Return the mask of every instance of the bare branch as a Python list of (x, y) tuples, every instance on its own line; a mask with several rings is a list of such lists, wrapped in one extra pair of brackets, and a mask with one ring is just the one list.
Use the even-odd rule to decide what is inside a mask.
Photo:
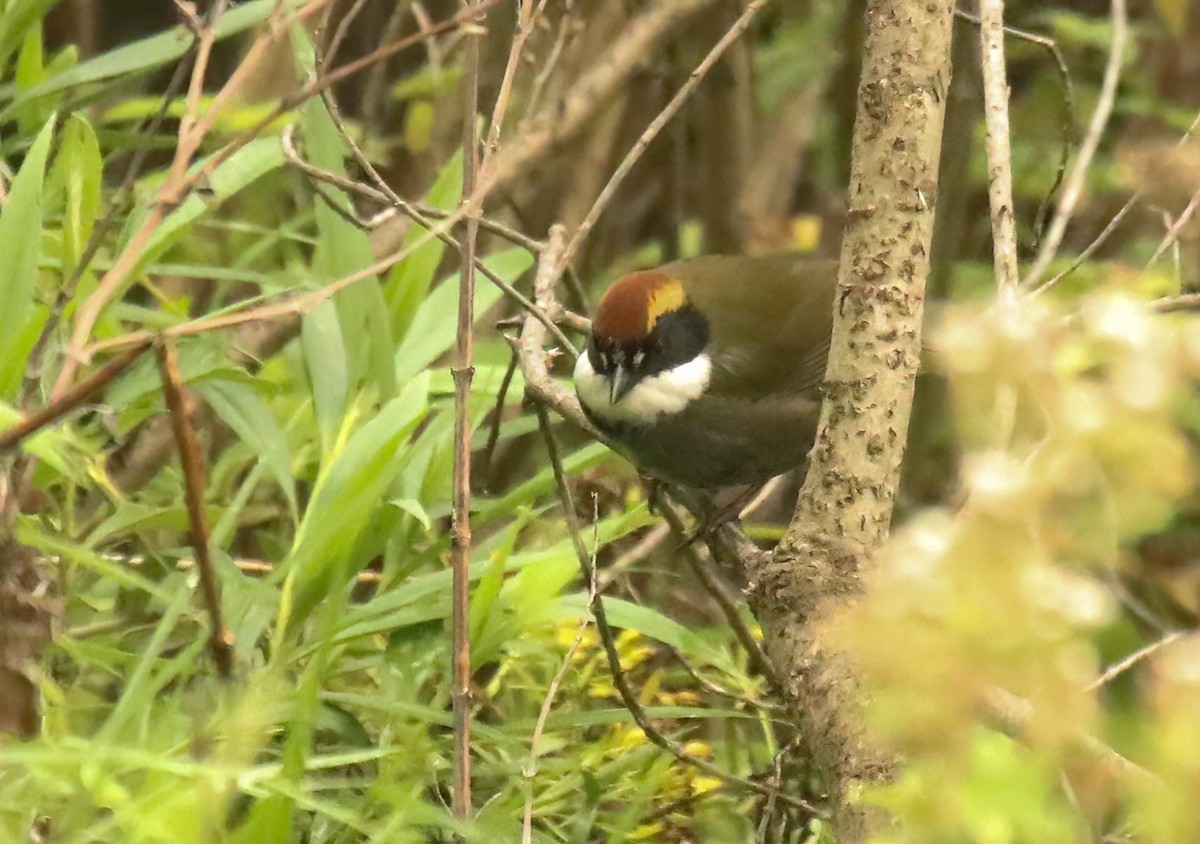
[(1180, 234), (1192, 219), (1200, 202), (1200, 190), (1193, 194), (1188, 203), (1175, 220), (1168, 225), (1166, 233), (1145, 266), (1147, 270), (1155, 264), (1167, 250), (1177, 243)]
[(1003, 15), (1004, 0), (980, 0), (980, 31), (988, 168), (989, 200), (993, 238), (993, 251), (997, 286), (1002, 296), (1010, 297), (1016, 294), (1019, 281), (1017, 247), (1012, 187), (1013, 183), (1009, 123), (1009, 90), (1005, 66)]
[(75, 409), (110, 383), (137, 360), (151, 345), (150, 339), (144, 339), (129, 348), (90, 377), (74, 385), (70, 389), (38, 411), (29, 414), (19, 422), (0, 433), (0, 453), (18, 445), (22, 440)]
[[(517, 344), (518, 359), (527, 390), (540, 402), (550, 406), (560, 415), (578, 426), (600, 441), (607, 440), (588, 420), (577, 398), (553, 379), (548, 370), (545, 346), (545, 327), (541, 322), (528, 317), (524, 322)], [(565, 230), (560, 224), (551, 227), (545, 249), (540, 255), (534, 285), (534, 303), (537, 308), (552, 316), (558, 307), (553, 296), (553, 288), (558, 278), (556, 267), (565, 244)]]
[(209, 641), (210, 652), (220, 675), (224, 678), (231, 677), (233, 664), (233, 635), (222, 622), (220, 591), (210, 554), (207, 520), (204, 507), (205, 476), (203, 455), (183, 399), (183, 380), (179, 371), (177, 351), (173, 340), (166, 339), (157, 346), (158, 358), (164, 396), (174, 432), (183, 470), (185, 499), (196, 566), (211, 625)]
[(489, 126), (481, 169), (486, 170), (491, 158), (499, 147), (501, 132), (511, 94), (512, 86), (524, 47), (533, 30), (537, 18), (544, 12), (547, 0), (540, 0), (535, 8), (533, 0), (520, 0), (520, 5), (517, 13), (516, 30), (512, 39), (504, 73), (498, 92)]
[(476, 192), (482, 195), (508, 184), (545, 156), (554, 145), (582, 131), (597, 112), (654, 50), (657, 44), (677, 27), (712, 4), (715, 0), (661, 0), (632, 21), (606, 55), (584, 74), (560, 101), (550, 104), (521, 127), (517, 138), (500, 149), (481, 176)]
[(1099, 96), (1085, 135), (1080, 145), (1074, 165), (1068, 177), (1035, 262), (1022, 283), (1027, 288), (1036, 288), (1043, 279), (1061, 244), (1085, 185), (1087, 172), (1105, 131), (1115, 103), (1127, 38), (1127, 14), (1125, 0), (1111, 0), (1110, 17), (1112, 29), (1107, 60)]
[[(375, 184), (374, 188), (366, 184), (317, 167), (303, 159), (295, 149), (295, 125), (291, 125), (284, 131), (282, 142), (285, 158), (294, 167), (313, 179), (327, 183), (396, 209), (457, 251), (462, 252), (462, 246), (450, 233), (434, 225), (430, 218), (445, 219), (448, 213), (440, 209), (429, 209), (404, 199), (392, 190), (349, 133), (332, 97), (327, 97), (327, 106), (342, 139), (351, 151), (357, 164), (362, 167)], [(559, 327), (527, 297), (491, 270), (475, 255), (474, 268), (524, 310), (543, 323), (570, 354), (574, 355), (574, 349), (569, 340)], [(513, 241), (536, 254), (543, 248), (540, 243), (506, 226), (480, 217), (477, 225)], [(329, 206), (341, 214), (344, 210), (336, 203)]]
[(649, 146), (667, 124), (691, 97), (700, 84), (732, 44), (737, 41), (750, 25), (767, 0), (752, 0), (738, 19), (710, 51), (672, 98), (641, 135), (611, 176), (566, 247), (560, 266), (570, 263), (580, 246), (611, 201), (620, 185)]
[(482, 203), (473, 198), (480, 155), (476, 127), (481, 41), (485, 30), (469, 30), (463, 81), (464, 98), (463, 131), (463, 201), (461, 207), (464, 220), (460, 266), (455, 359), (451, 369), (455, 390), (452, 533), (451, 542), (452, 593), (454, 762), (455, 780), (453, 808), (457, 819), (468, 820), (472, 814), (470, 739), (471, 730), (470, 581), (469, 567), (472, 538), (470, 518), (471, 486), (471, 425), (469, 401), (474, 369), (474, 311), (475, 271), (478, 219)]
[(1086, 686), (1085, 690), (1089, 692), (1096, 691), (1111, 682), (1119, 676), (1163, 648), (1168, 646), (1186, 635), (1184, 631), (1177, 630), (1167, 634), (1134, 652), (1108, 668), (1098, 677)]
[(932, 232), (950, 58), (954, 0), (870, 0), (866, 11), (867, 37), (858, 94), (847, 211), (822, 413), (805, 480), (788, 532), (772, 556), (745, 561), (750, 580), (749, 600), (763, 628), (766, 648), (789, 692), (790, 703), (803, 714), (799, 743), (833, 797), (833, 833), (841, 844), (858, 844), (869, 837), (873, 818), (850, 798), (863, 785), (888, 778), (892, 759), (870, 743), (859, 720), (856, 674), (845, 659), (825, 646), (814, 623), (841, 608), (863, 590), (861, 578), (889, 530), (921, 349), (920, 330)]

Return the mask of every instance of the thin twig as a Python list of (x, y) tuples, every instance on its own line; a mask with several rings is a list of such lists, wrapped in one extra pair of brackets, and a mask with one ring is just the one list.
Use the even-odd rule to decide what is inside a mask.
[[(356, 161), (375, 183), (375, 187), (317, 167), (301, 157), (295, 147), (295, 124), (289, 125), (283, 133), (282, 146), (286, 161), (312, 179), (330, 184), (398, 210), (461, 254), (463, 250), (459, 241), (446, 229), (435, 226), (430, 217), (445, 219), (450, 212), (440, 210), (435, 214), (429, 213), (429, 209), (407, 201), (393, 191), (349, 134), (337, 108), (330, 98), (326, 103), (343, 140), (351, 151)], [(491, 270), (477, 255), (474, 260), (474, 268), (519, 306), (543, 323), (555, 336), (566, 351), (574, 357), (575, 351), (568, 338), (549, 316), (541, 311), (531, 300)], [(502, 236), (513, 235), (527, 242), (520, 244), (537, 254), (542, 245), (497, 223), (480, 219), (480, 227), (503, 232)], [(344, 216), (348, 213), (338, 203), (328, 203), (334, 211)], [(349, 221), (356, 225), (364, 224), (351, 216)]]
[(487, 485), (491, 486), (493, 470), (493, 459), (498, 442), (503, 419), (503, 412), (509, 390), (516, 372), (518, 360), (516, 351), (512, 350), (508, 364), (498, 390), (490, 427), (485, 446), (480, 458), (480, 462)]
[(1125, 0), (1111, 0), (1110, 11), (1111, 32), (1108, 56), (1098, 99), (1068, 178), (1034, 264), (1021, 284), (1027, 288), (1037, 288), (1057, 254), (1084, 188), (1088, 169), (1102, 139), (1115, 103), (1127, 37), (1127, 13)]
[[(198, 147), (203, 134), (200, 130), (202, 101), (209, 60), (216, 41), (215, 26), (227, 7), (227, 0), (217, 0), (203, 22), (192, 17), (188, 6), (179, 0), (175, 0), (176, 7), (191, 21), (191, 28), (197, 42), (197, 51), (188, 88), (184, 113), (179, 122), (177, 151), (171, 162), (167, 183), (180, 179), (190, 163), (192, 154)], [(215, 101), (212, 107), (220, 108)]]
[[(593, 598), (590, 607), (609, 666), (614, 685), (625, 707), (648, 741), (681, 761), (725, 782), (766, 796), (775, 795), (777, 799), (820, 818), (826, 816), (823, 811), (802, 799), (730, 773), (707, 761), (687, 752), (678, 742), (664, 735), (652, 723), (632, 689), (621, 665), (612, 629), (608, 621), (602, 596), (598, 592)], [(590, 583), (595, 575), (586, 546), (583, 541), (580, 528), (562, 466), (562, 461), (546, 407), (539, 402), (536, 406), (539, 425), (547, 451), (567, 525), (585, 581)]]
[(647, 559), (665, 540), (671, 536), (671, 528), (669, 524), (663, 523), (656, 526), (645, 534), (632, 548), (618, 556), (611, 564), (607, 565), (600, 577), (600, 589), (605, 590), (629, 569)]
[(136, 361), (151, 346), (151, 341), (147, 338), (127, 349), (90, 377), (72, 386), (69, 390), (37, 411), (28, 414), (19, 422), (0, 433), (0, 453), (18, 445), (22, 440), (75, 409), (110, 383)]
[(447, 19), (432, 25), (418, 33), (380, 47), (371, 53), (315, 79), (294, 93), (282, 98), (274, 109), (232, 141), (214, 153), (195, 174), (196, 179), (206, 178), (237, 151), (256, 138), (268, 127), (292, 110), (314, 96), (355, 74), (384, 61), (393, 55), (411, 46), (428, 40), (435, 36), (467, 25), (473, 17), (489, 10), (505, 0), (481, 0), (480, 11), (470, 7)]
[(42, 373), (44, 358), (50, 340), (56, 332), (68, 303), (73, 299), (77, 285), (91, 264), (116, 222), (118, 210), (125, 206), (151, 150), (151, 142), (157, 135), (168, 116), (172, 102), (188, 75), (188, 68), (196, 50), (194, 42), (178, 63), (174, 72), (163, 93), (162, 103), (154, 115), (146, 119), (136, 127), (135, 134), (138, 139), (118, 189), (108, 203), (106, 213), (96, 221), (85, 247), (76, 265), (60, 287), (49, 315), (41, 330), (27, 361), (20, 406), (25, 407), (43, 380)]
[(549, 104), (522, 125), (519, 136), (500, 150), (491, 161), (487, 172), (482, 174), (476, 193), (485, 194), (508, 184), (542, 159), (553, 146), (585, 130), (597, 112), (655, 49), (664, 38), (714, 2), (714, 0), (660, 0), (629, 23), (610, 49), (584, 73), (558, 101)]
[[(534, 254), (538, 254), (545, 247), (542, 242), (492, 218), (481, 216), (479, 220), (481, 230), (487, 231), (526, 249)], [(441, 219), (448, 213), (446, 210), (418, 202), (408, 202), (409, 206), (427, 217)]]
[(1177, 641), (1185, 635), (1185, 631), (1176, 630), (1141, 648), (1108, 668), (1097, 678), (1085, 687), (1085, 691), (1092, 692), (1106, 685), (1131, 668), (1163, 648)]
[(1119, 227), (1131, 210), (1137, 205), (1141, 198), (1141, 192), (1136, 190), (1096, 237), (1071, 263), (1066, 269), (1048, 279), (1032, 291), (1032, 295), (1037, 296), (1051, 289), (1061, 281), (1090, 260), (1097, 251), (1106, 243), (1108, 239)]
[(572, 20), (573, 4), (574, 0), (565, 0), (563, 12), (559, 21), (559, 27), (550, 54), (539, 70), (530, 88), (526, 110), (526, 114), (536, 114), (546, 84), (553, 72), (561, 55)]
[(512, 85), (520, 62), (520, 58), (527, 40), (532, 33), (537, 19), (544, 11), (547, 0), (540, 0), (535, 8), (533, 0), (520, 0), (516, 19), (514, 35), (512, 39), (504, 73), (499, 87), (485, 144), (481, 169), (486, 170), (494, 153), (499, 147), (501, 132), (511, 94)]
[(674, 658), (693, 680), (703, 688), (711, 693), (746, 707), (761, 710), (779, 710), (779, 704), (756, 699), (730, 690), (703, 676), (679, 648), (668, 646), (669, 650)]
[[(271, 320), (286, 316), (298, 316), (306, 314), (318, 305), (345, 289), (366, 279), (376, 277), (407, 258), (434, 237), (458, 222), (460, 216), (458, 211), (411, 244), (399, 248), (391, 254), (361, 269), (335, 280), (316, 290), (298, 296), (290, 291), (280, 295), (284, 301), (242, 309), (232, 308), (219, 315), (193, 320), (168, 327), (159, 332), (163, 337), (179, 337), (196, 335), (250, 323)], [(98, 352), (135, 345), (158, 336), (154, 331), (140, 330), (92, 344), (83, 351), (83, 358), (87, 359)]]
[[(587, 613), (581, 615), (575, 634), (545, 694), (530, 742), (529, 760), (521, 772), (525, 778), (527, 791), (525, 800), (522, 844), (532, 844), (532, 826), (534, 802), (533, 781), (537, 772), (537, 761), (541, 751), (541, 738), (559, 688), (566, 673), (570, 669), (575, 655), (582, 643), (588, 624)], [(599, 530), (598, 497), (593, 492), (593, 529), (590, 574), (588, 582), (588, 600), (589, 606), (595, 601), (598, 590), (596, 574), (596, 556), (599, 546)]]
[[(767, 680), (773, 692), (786, 700), (786, 689), (759, 641), (750, 630), (736, 604), (713, 575), (709, 568), (713, 563), (702, 558), (694, 543), (686, 543), (682, 550), (691, 570), (704, 589), (715, 601), (748, 657), (751, 667)], [(665, 495), (660, 495), (660, 512), (666, 521), (679, 537), (685, 537), (687, 532), (682, 515), (675, 503)]]
[(479, 204), (473, 197), (476, 182), (479, 152), (476, 126), (481, 41), (486, 30), (469, 29), (463, 80), (464, 97), (463, 156), (463, 193), (468, 199), (461, 204), (465, 221), (462, 239), (455, 362), (451, 369), (455, 390), (452, 535), (451, 548), (452, 585), (454, 758), (455, 780), (453, 807), (455, 818), (467, 821), (472, 815), (470, 743), (471, 723), (471, 668), (469, 622), (470, 600), (470, 555), (472, 540), (470, 519), (471, 483), (471, 430), (469, 400), (474, 367), (474, 286)]
[[(980, 703), (985, 714), (1002, 732), (1019, 739), (1024, 738), (1036, 713), (1034, 706), (1030, 701), (999, 687), (985, 689)], [(1079, 747), (1092, 757), (1111, 763), (1117, 771), (1132, 778), (1140, 785), (1161, 785), (1162, 781), (1157, 775), (1137, 764), (1080, 728), (1073, 736)]]
[[(451, 30), (467, 28), (478, 31), (482, 24), (482, 16), (496, 6), (508, 0), (479, 0), (452, 17), (436, 23), (416, 34), (380, 47), (369, 53), (331, 71), (327, 76), (313, 81), (295, 95), (285, 99), (285, 103), (302, 102), (310, 97), (415, 44), (425, 42), (434, 36)], [(276, 118), (283, 112), (277, 112)]]
[(156, 346), (164, 396), (180, 456), (184, 478), (184, 492), (194, 556), (204, 599), (210, 617), (211, 629), (209, 640), (210, 652), (220, 675), (226, 679), (231, 676), (233, 665), (233, 635), (222, 622), (220, 591), (210, 554), (207, 521), (204, 505), (205, 473), (203, 455), (183, 399), (183, 380), (179, 371), (177, 351), (174, 341), (167, 339)]
[[(588, 420), (577, 398), (551, 377), (547, 364), (545, 345), (546, 327), (539, 321), (529, 318), (524, 321), (516, 346), (521, 370), (528, 392), (541, 402), (549, 405), (559, 414), (601, 441), (607, 440)], [(534, 304), (543, 312), (553, 315), (557, 309), (552, 290), (558, 277), (557, 269), (565, 242), (565, 229), (557, 224), (551, 227), (545, 248), (539, 258), (534, 284)]]
[(1158, 299), (1151, 304), (1157, 313), (1167, 313), (1183, 311), (1191, 311), (1200, 309), (1200, 293), (1190, 293)]
[(1003, 15), (1004, 0), (980, 0), (980, 35), (986, 132), (985, 137), (988, 165), (989, 202), (993, 237), (993, 252), (997, 287), (1002, 297), (1014, 297), (1019, 283), (1017, 245), (1013, 200), (1013, 183), (1009, 121), (1009, 90), (1005, 66)]
[[(362, 121), (365, 126), (380, 127), (386, 125), (387, 112), (385, 110), (392, 102), (391, 98), (385, 95), (388, 78), (388, 62), (382, 61), (372, 66), (363, 83), (362, 90)], [(397, 2), (382, 29), (381, 43), (387, 43), (396, 39), (404, 20), (406, 4)], [(431, 38), (426, 43), (429, 47), (432, 69), (436, 70), (440, 67), (435, 60), (437, 55), (433, 47), (436, 42)]]
[[(1139, 188), (1133, 192), (1122, 207), (1090, 244), (1079, 254), (1065, 270), (1050, 278), (1034, 291), (1034, 295), (1038, 295), (1053, 287), (1064, 278), (1070, 275), (1091, 258), (1117, 229), (1129, 213), (1140, 201), (1143, 191)], [(1189, 127), (1177, 141), (1175, 145), (1176, 149), (1190, 141), (1193, 135), (1200, 126), (1200, 112), (1197, 112)]]
[(560, 267), (570, 263), (582, 243), (613, 198), (618, 188), (655, 138), (691, 97), (700, 84), (730, 46), (739, 39), (768, 0), (752, 0), (737, 20), (709, 52), (663, 109), (648, 126), (613, 173), (569, 242), (560, 261)]
[(324, 51), (324, 62), (333, 63), (354, 21), (359, 15), (369, 0), (355, 0), (339, 21), (337, 26)]
[[(1053, 182), (1039, 206), (1034, 223), (1035, 245), (1039, 243), (1045, 227), (1047, 215), (1057, 193), (1063, 182), (1074, 146), (1075, 128), (1075, 99), (1073, 82), (1063, 53), (1053, 38), (1006, 25), (1002, 29), (1005, 35), (1034, 44), (1048, 52), (1055, 64), (1063, 86), (1064, 120), (1062, 130), (1063, 136), (1059, 161)], [(978, 27), (982, 25), (980, 18), (960, 8), (955, 10), (956, 17)]]
[(240, 88), (252, 69), (266, 54), (268, 49), (292, 24), (302, 21), (325, 5), (330, 0), (312, 0), (286, 19), (266, 28), (266, 32), (254, 42), (243, 60), (202, 114), (199, 97), (214, 36), (212, 22), (206, 22), (201, 34), (188, 97), (189, 109), (180, 123), (177, 147), (168, 172), (144, 222), (130, 238), (112, 265), (99, 281), (95, 290), (79, 305), (63, 362), (51, 394), (53, 399), (67, 390), (77, 368), (84, 360), (83, 353), (96, 323), (107, 304), (116, 296), (135, 269), (145, 249), (171, 210), (178, 205), (206, 171), (202, 168), (189, 174), (188, 169), (194, 155), (224, 106)]
[(1175, 245), (1181, 232), (1191, 220), (1200, 202), (1200, 191), (1196, 191), (1191, 197), (1188, 203), (1175, 220), (1170, 223), (1163, 238), (1150, 258), (1146, 263), (1144, 269), (1148, 270), (1155, 264), (1166, 250)]

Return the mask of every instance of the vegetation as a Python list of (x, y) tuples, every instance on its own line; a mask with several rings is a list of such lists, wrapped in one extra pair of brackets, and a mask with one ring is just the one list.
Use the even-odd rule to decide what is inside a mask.
[[(569, 515), (509, 341), (522, 310), (489, 276), (526, 294), (551, 223), (575, 231), (639, 137), (745, 10), (725, 0), (582, 4), (563, 0), (482, 3), (482, 26), (460, 4), (297, 0), (160, 4), (6, 0), (0, 17), (0, 729), (0, 840), (17, 842), (832, 841), (821, 782), (795, 743), (798, 716), (771, 686), (737, 574), (670, 534), (634, 468), (567, 422), (548, 416), (573, 506)], [(1200, 21), (1195, 5), (1163, 0), (1125, 19), (1092, 3), (1011, 3), (1006, 22), (1051, 38), (1069, 70), (1066, 80), (1044, 45), (1009, 35), (1014, 206), (1023, 269), (1036, 263), (1068, 150), (1067, 184), (1092, 131), (1098, 141), (1064, 240), (1036, 288), (996, 302), (976, 27), (957, 20), (926, 331), (927, 356), (891, 535), (854, 606), (820, 621), (820, 637), (852, 660), (871, 737), (897, 761), (892, 778), (858, 796), (892, 813), (878, 841), (1199, 841), (1200, 641), (1195, 638), (1200, 344), (1193, 308), (1200, 233), (1191, 219), (1200, 180), (1193, 128), (1200, 81), (1187, 53)], [(862, 39), (862, 2), (766, 3), (636, 162), (580, 247), (557, 296), (578, 314), (622, 271), (697, 252), (787, 249), (838, 254)], [(469, 605), (472, 812), (456, 818), (452, 590), (456, 358), (460, 251), (440, 237), (465, 244), (463, 138), (467, 111), (479, 114), (481, 223), (468, 420), (473, 471)], [(766, 547), (781, 538), (795, 502), (796, 480), (784, 480), (746, 520), (746, 533)], [(625, 677), (616, 677), (588, 605), (599, 590)], [(1111, 118), (1090, 127), (1113, 67), (1118, 75)], [(638, 726), (619, 685), (630, 687), (655, 729)], [(580, 539), (596, 580), (580, 575)], [(552, 371), (566, 384), (569, 354)]]

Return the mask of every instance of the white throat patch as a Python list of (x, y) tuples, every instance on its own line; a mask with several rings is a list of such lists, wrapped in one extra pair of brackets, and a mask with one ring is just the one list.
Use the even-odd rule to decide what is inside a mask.
[(701, 354), (689, 361), (642, 380), (614, 405), (610, 400), (611, 379), (596, 373), (585, 350), (578, 359), (574, 373), (575, 389), (582, 403), (593, 413), (602, 418), (613, 422), (642, 424), (651, 422), (660, 415), (679, 413), (693, 400), (701, 396), (708, 387), (711, 376), (711, 362), (707, 354)]

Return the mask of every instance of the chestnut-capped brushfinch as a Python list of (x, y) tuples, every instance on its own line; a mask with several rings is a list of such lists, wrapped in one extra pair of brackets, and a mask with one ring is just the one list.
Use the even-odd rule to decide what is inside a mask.
[(644, 472), (665, 481), (706, 488), (759, 483), (804, 464), (815, 437), (828, 350), (837, 277), (837, 262), (785, 254), (756, 257), (708, 255), (626, 275), (608, 288), (596, 310), (586, 350), (580, 355), (574, 374), (576, 392), (588, 417)]

